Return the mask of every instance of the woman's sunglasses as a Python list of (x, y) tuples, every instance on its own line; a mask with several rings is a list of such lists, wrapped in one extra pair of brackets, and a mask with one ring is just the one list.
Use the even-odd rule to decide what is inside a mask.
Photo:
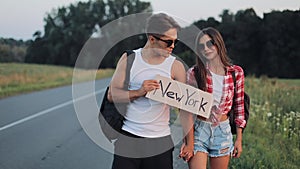
[(200, 43), (199, 42), (198, 47), (200, 51), (205, 49), (205, 44), (208, 48), (212, 48), (215, 44), (216, 43), (212, 40), (210, 40), (205, 43)]
[(179, 40), (180, 39), (170, 40), (164, 40), (154, 35), (151, 35), (156, 39), (164, 42), (168, 45), (166, 46), (169, 47), (174, 43), (175, 46)]

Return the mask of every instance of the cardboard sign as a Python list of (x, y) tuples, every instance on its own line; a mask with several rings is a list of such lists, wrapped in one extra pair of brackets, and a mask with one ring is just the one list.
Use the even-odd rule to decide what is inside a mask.
[(160, 89), (157, 89), (147, 93), (146, 97), (153, 100), (168, 104), (168, 105), (176, 107), (187, 111), (201, 116), (207, 118), (210, 116), (211, 109), (213, 102), (213, 98), (212, 94), (208, 93), (189, 85), (158, 75), (157, 75), (155, 79), (158, 80), (160, 85)]

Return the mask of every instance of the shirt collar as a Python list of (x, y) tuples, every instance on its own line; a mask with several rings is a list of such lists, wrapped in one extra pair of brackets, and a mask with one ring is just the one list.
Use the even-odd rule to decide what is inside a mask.
[(234, 69), (234, 65), (230, 65), (232, 66), (227, 66), (226, 69), (228, 73), (231, 72), (236, 71)]

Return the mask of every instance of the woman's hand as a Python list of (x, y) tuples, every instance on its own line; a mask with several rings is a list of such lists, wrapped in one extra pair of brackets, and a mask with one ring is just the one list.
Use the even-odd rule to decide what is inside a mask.
[(237, 128), (237, 135), (234, 146), (233, 155), (231, 155), (235, 158), (239, 158), (241, 156), (242, 152), (242, 128)]

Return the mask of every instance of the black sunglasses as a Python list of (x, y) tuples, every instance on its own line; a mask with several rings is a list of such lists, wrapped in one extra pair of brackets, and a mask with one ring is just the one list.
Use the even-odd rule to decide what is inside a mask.
[(175, 46), (179, 40), (180, 39), (170, 40), (164, 40), (154, 35), (151, 35), (156, 39), (164, 42), (168, 45), (166, 46), (169, 47), (174, 43)]
[(198, 46), (199, 50), (204, 50), (205, 48), (205, 44), (208, 48), (212, 48), (215, 44), (216, 43), (212, 40), (211, 40), (207, 41), (207, 42), (203, 44), (204, 43), (199, 43)]

